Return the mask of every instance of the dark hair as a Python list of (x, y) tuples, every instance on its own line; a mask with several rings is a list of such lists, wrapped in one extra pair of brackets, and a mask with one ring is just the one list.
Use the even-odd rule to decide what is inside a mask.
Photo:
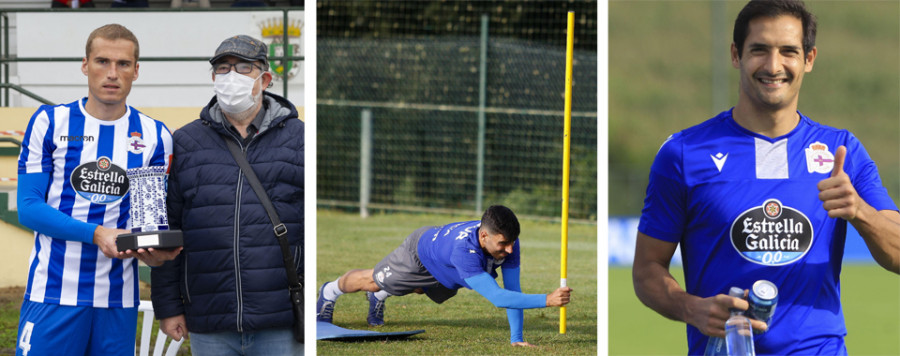
[(481, 220), (481, 228), (491, 234), (502, 234), (507, 241), (516, 241), (520, 232), (520, 226), (516, 216), (509, 208), (501, 205), (495, 205), (489, 207), (484, 213)]
[(739, 13), (734, 25), (733, 34), (733, 41), (737, 49), (738, 58), (741, 58), (743, 49), (744, 42), (749, 34), (749, 25), (750, 21), (758, 17), (764, 16), (774, 18), (783, 15), (790, 15), (801, 20), (803, 29), (803, 39), (802, 43), (804, 54), (804, 60), (815, 45), (815, 41), (817, 30), (817, 21), (815, 16), (807, 10), (804, 3), (800, 0), (751, 0)]
[(101, 38), (112, 41), (122, 39), (130, 41), (134, 43), (134, 53), (135, 61), (137, 61), (139, 57), (139, 45), (136, 36), (124, 26), (117, 24), (108, 24), (96, 29), (92, 31), (87, 40), (86, 47), (86, 54), (85, 58), (90, 58), (92, 48), (93, 40), (97, 38)]

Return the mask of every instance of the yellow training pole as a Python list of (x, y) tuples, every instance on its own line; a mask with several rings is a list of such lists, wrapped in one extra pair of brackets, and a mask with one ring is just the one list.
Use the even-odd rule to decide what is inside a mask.
[[(561, 260), (561, 276), (560, 287), (567, 287), (567, 256), (568, 234), (569, 184), (570, 169), (571, 115), (572, 93), (572, 73), (574, 30), (574, 12), (568, 12), (567, 25), (566, 61), (565, 84), (565, 105), (564, 114), (565, 118), (564, 129), (563, 172), (562, 201)], [(566, 306), (560, 307), (560, 334), (566, 334)]]

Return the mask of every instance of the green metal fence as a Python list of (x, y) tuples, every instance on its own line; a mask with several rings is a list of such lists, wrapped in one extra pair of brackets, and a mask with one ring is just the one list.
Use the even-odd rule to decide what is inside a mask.
[(574, 66), (570, 215), (576, 219), (597, 220), (597, 91), (596, 2), (472, 3), (458, 1), (377, 3), (330, 1), (317, 9), (317, 198), (320, 205), (359, 208), (451, 211), (471, 213), (493, 204), (506, 204), (521, 215), (558, 218), (561, 212), (562, 159), (565, 53), (565, 15), (568, 10), (576, 11), (576, 48)]

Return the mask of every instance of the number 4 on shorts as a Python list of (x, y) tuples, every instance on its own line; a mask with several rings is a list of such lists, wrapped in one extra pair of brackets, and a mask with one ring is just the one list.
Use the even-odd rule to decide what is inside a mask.
[(19, 347), (23, 350), (22, 355), (27, 356), (29, 351), (31, 347), (30, 340), (34, 324), (33, 322), (26, 322), (21, 334), (19, 341)]

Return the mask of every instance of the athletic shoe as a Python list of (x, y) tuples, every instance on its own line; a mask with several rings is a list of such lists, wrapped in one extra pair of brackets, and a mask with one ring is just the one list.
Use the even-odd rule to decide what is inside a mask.
[(316, 309), (317, 311), (316, 320), (322, 322), (333, 323), (333, 315), (334, 311), (335, 301), (331, 300), (324, 299), (324, 289), (326, 285), (331, 282), (327, 282), (322, 285), (319, 292), (319, 296), (317, 300)]
[(367, 321), (370, 326), (379, 326), (384, 325), (384, 319), (383, 321), (385, 305), (383, 300), (378, 300), (375, 296), (373, 292), (367, 292), (366, 295), (369, 302), (369, 308), (368, 312)]

